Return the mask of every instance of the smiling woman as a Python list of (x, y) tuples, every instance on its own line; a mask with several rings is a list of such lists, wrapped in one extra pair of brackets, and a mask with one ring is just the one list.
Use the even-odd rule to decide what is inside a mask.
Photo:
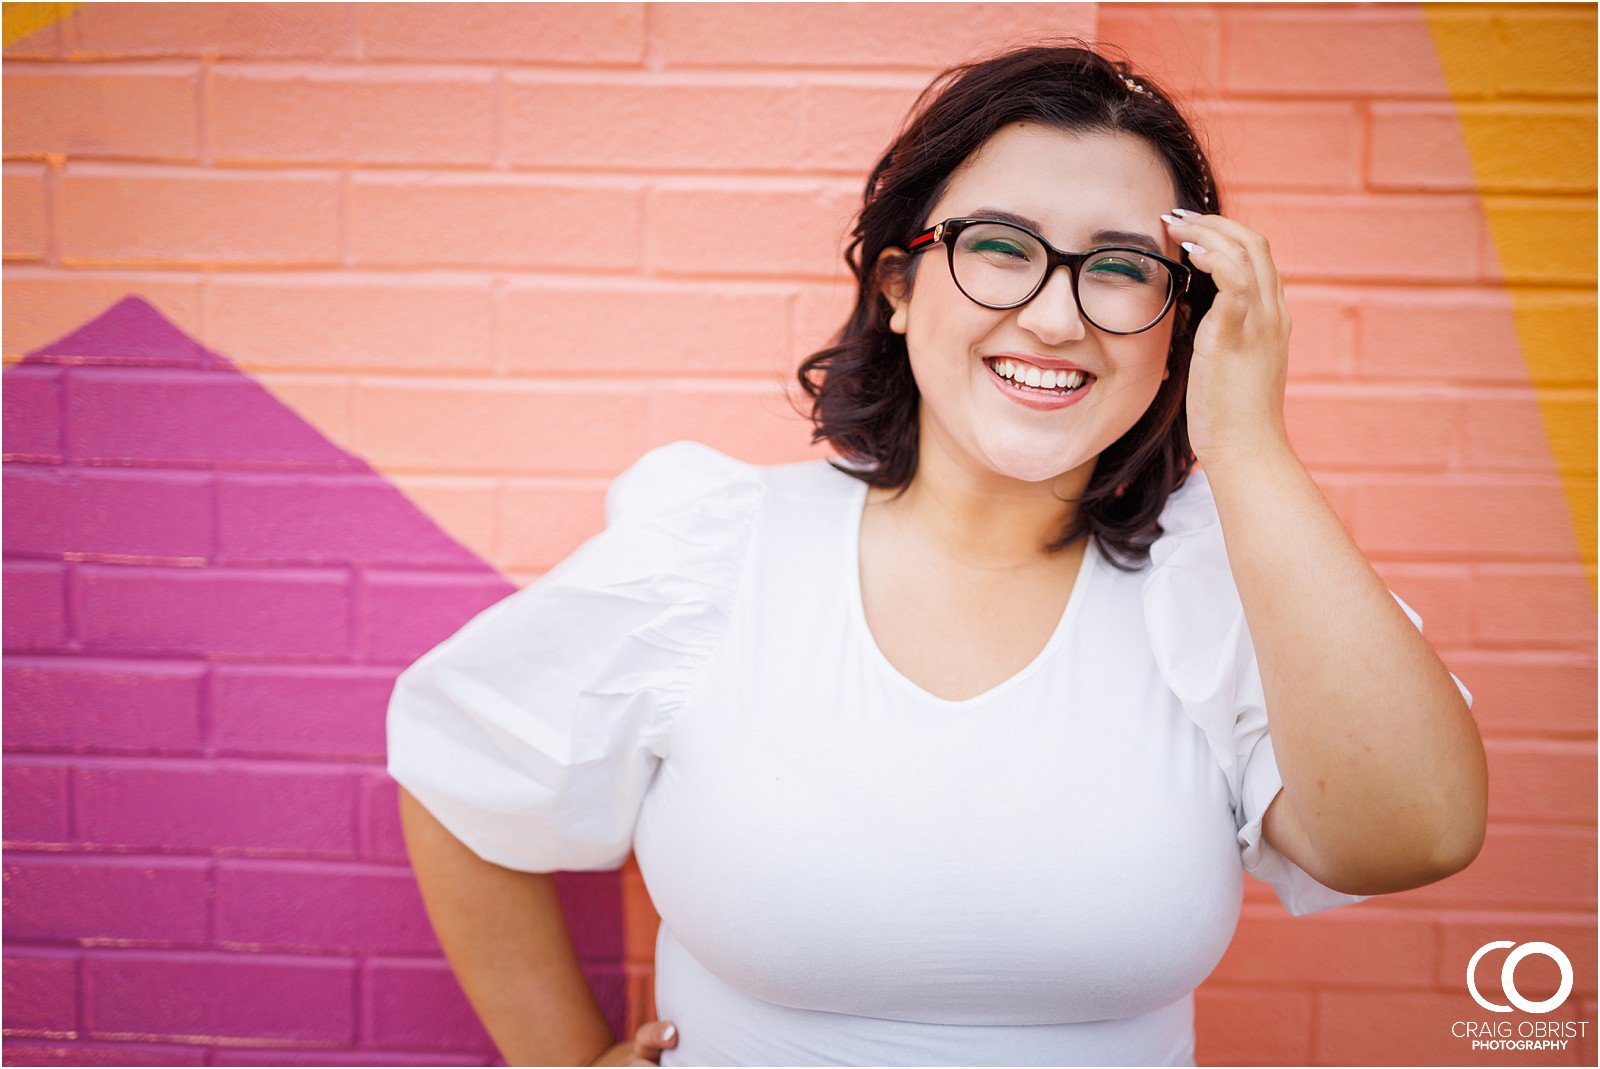
[[(1200, 145), (1178, 107), (1150, 80), (1076, 42), (1024, 47), (941, 75), (871, 174), (847, 259), (858, 281), (856, 305), (832, 345), (800, 366), (816, 431), (839, 458), (760, 467), (690, 441), (652, 449), (610, 487), (606, 529), (533, 585), (490, 609), (405, 671), (390, 703), (390, 770), (406, 789), (407, 838), (442, 944), (508, 1059), (546, 1064), (592, 1050), (602, 1065), (1194, 1065), (1194, 991), (1224, 954), (1239, 918), (1245, 872), (1270, 883), (1290, 913), (1307, 914), (1438, 879), (1468, 862), (1482, 833), (1484, 764), (1467, 693), (1420, 636), (1421, 621), (1373, 573), (1289, 451), (1281, 422), (1288, 314), (1264, 238), (1224, 216)], [(663, 1020), (605, 1051), (547, 884), (512, 874), (614, 868), (633, 850), (660, 919), (655, 999)]]

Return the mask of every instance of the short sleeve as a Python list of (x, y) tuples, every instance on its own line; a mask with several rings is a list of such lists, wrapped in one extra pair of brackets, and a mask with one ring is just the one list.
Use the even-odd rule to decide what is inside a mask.
[(694, 441), (679, 441), (651, 450), (613, 480), (605, 496), (606, 527), (533, 583), (490, 606), (400, 674), (387, 713), (388, 773), (482, 858), (509, 868), (540, 872), (616, 869), (627, 857), (642, 800), (667, 749), (673, 722), (724, 630), (739, 583), (747, 542), (764, 485), (759, 469)]
[[(1368, 900), (1369, 896), (1346, 894), (1323, 885), (1263, 839), (1263, 822), (1268, 806), (1283, 787), (1269, 730), (1263, 683), (1238, 592), (1228, 561), (1220, 520), (1205, 472), (1198, 469), (1169, 497), (1160, 519), (1164, 532), (1151, 547), (1151, 567), (1141, 586), (1146, 629), (1161, 674), (1203, 733), (1227, 780), (1244, 871), (1271, 885), (1287, 910), (1295, 916)], [(1420, 631), (1423, 621), (1403, 600), (1389, 591)], [(1470, 708), (1471, 692), (1451, 673)]]

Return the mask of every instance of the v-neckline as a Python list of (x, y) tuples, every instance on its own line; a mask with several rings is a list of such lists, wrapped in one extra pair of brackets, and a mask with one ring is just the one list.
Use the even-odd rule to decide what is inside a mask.
[(986, 703), (1019, 686), (1051, 659), (1063, 642), (1084, 597), (1090, 574), (1097, 568), (1099, 553), (1093, 536), (1089, 535), (1068, 599), (1050, 637), (1040, 651), (1027, 665), (1005, 680), (974, 696), (958, 700), (936, 696), (904, 675), (885, 656), (866, 620), (860, 562), (861, 534), (870, 487), (862, 480), (851, 478), (854, 495), (846, 512), (848, 529), (844, 541), (847, 548), (849, 597), (852, 622), (867, 656), (889, 680), (922, 703), (947, 711), (960, 711)]

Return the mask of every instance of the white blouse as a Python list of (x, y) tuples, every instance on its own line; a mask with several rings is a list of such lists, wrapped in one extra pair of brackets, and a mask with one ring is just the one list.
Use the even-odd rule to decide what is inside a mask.
[(1296, 916), (1365, 900), (1324, 887), (1262, 839), (1262, 818), (1280, 786), (1260, 677), (1207, 478), (1198, 470), (1167, 500), (1149, 567), (1132, 574), (1113, 568), (1092, 540), (1053, 635), (1029, 666), (981, 695), (956, 702), (931, 695), (897, 671), (873, 642), (861, 605), (857, 549), (866, 485), (820, 460), (770, 466), (746, 464), (691, 440), (652, 449), (609, 486), (604, 530), (531, 585), (489, 608), (401, 674), (389, 708), (389, 772), (484, 859), (525, 871), (616, 869), (633, 850), (661, 922), (656, 951), (657, 1016), (677, 1022), (680, 1038), (661, 1065), (1194, 1065), (1193, 992), (1223, 956), (1240, 914), (1244, 871), (1266, 881)]

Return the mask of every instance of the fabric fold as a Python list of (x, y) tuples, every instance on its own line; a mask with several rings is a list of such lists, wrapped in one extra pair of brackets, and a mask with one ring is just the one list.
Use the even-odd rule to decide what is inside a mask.
[[(1284, 907), (1295, 916), (1368, 900), (1369, 896), (1345, 894), (1323, 885), (1264, 839), (1262, 823), (1269, 805), (1283, 786), (1270, 735), (1264, 691), (1259, 666), (1227, 555), (1222, 528), (1211, 488), (1204, 471), (1197, 468), (1167, 502), (1160, 518), (1164, 533), (1151, 545), (1151, 567), (1141, 586), (1147, 636), (1162, 676), (1202, 732), (1227, 781), (1244, 870), (1273, 887)], [(1420, 632), (1423, 620), (1398, 596), (1389, 591)], [(1472, 695), (1452, 672), (1452, 677), (1470, 708)]]
[(405, 670), (397, 680), (387, 712), (389, 774), (484, 859), (510, 868), (542, 872), (616, 869), (627, 857), (644, 795), (670, 745), (672, 726), (721, 637), (739, 586), (748, 539), (765, 487), (758, 468), (687, 439), (652, 449), (613, 480), (606, 492), (606, 527), (533, 583), (488, 608)]

